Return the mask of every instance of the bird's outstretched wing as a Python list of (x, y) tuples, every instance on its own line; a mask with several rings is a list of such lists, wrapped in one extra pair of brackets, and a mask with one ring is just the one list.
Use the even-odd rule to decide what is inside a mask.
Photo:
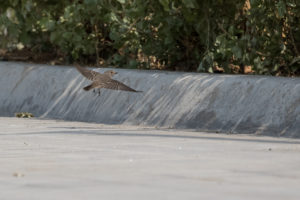
[(74, 64), (79, 72), (88, 79), (94, 81), (98, 79), (96, 78), (100, 76), (103, 75), (99, 73), (91, 70), (89, 70), (80, 66), (76, 63)]
[(109, 79), (109, 80), (104, 81), (100, 83), (99, 82), (100, 88), (104, 88), (114, 90), (120, 90), (132, 92), (141, 92), (143, 91), (138, 91), (133, 89), (126, 85), (118, 81), (113, 79)]

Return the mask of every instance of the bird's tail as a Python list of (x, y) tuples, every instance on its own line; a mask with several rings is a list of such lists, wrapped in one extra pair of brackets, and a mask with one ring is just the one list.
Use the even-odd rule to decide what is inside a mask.
[(92, 83), (91, 85), (89, 85), (83, 88), (85, 91), (88, 91), (92, 89), (93, 87)]

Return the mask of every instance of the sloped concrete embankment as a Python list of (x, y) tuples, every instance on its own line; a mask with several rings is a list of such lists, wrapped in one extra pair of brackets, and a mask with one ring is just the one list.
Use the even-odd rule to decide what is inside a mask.
[[(15, 112), (30, 112), (39, 117), (113, 124), (128, 124), (175, 128), (184, 128), (215, 132), (238, 133), (251, 133), (269, 135), (277, 135), (291, 137), (300, 137), (300, 78), (286, 78), (259, 76), (214, 75), (193, 73), (184, 73), (114, 69), (119, 73), (114, 77), (135, 89), (145, 91), (141, 93), (133, 93), (120, 91), (102, 90), (100, 97), (96, 94), (82, 90), (89, 82), (77, 72), (74, 67), (38, 65), (9, 62), (0, 62), (0, 116), (13, 116)], [(96, 71), (102, 71), (106, 69), (97, 69)]]

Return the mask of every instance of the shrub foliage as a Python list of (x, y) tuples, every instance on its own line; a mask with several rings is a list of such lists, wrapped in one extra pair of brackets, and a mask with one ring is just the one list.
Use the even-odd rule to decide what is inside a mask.
[(6, 0), (0, 4), (0, 47), (11, 50), (26, 48), (36, 52), (53, 52), (64, 57), (67, 62), (78, 60), (104, 65), (116, 65), (120, 67), (135, 68), (152, 68), (191, 71), (203, 71), (210, 72), (223, 71), (228, 73), (237, 72), (243, 73), (247, 69), (257, 74), (294, 75), (300, 72), (300, 0), (218, 0), (214, 1), (208, 0), (99, 0)]

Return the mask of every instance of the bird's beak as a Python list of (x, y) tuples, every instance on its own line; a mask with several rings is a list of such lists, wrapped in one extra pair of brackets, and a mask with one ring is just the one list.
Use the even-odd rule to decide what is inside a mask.
[(115, 72), (115, 74), (118, 74), (118, 72)]

